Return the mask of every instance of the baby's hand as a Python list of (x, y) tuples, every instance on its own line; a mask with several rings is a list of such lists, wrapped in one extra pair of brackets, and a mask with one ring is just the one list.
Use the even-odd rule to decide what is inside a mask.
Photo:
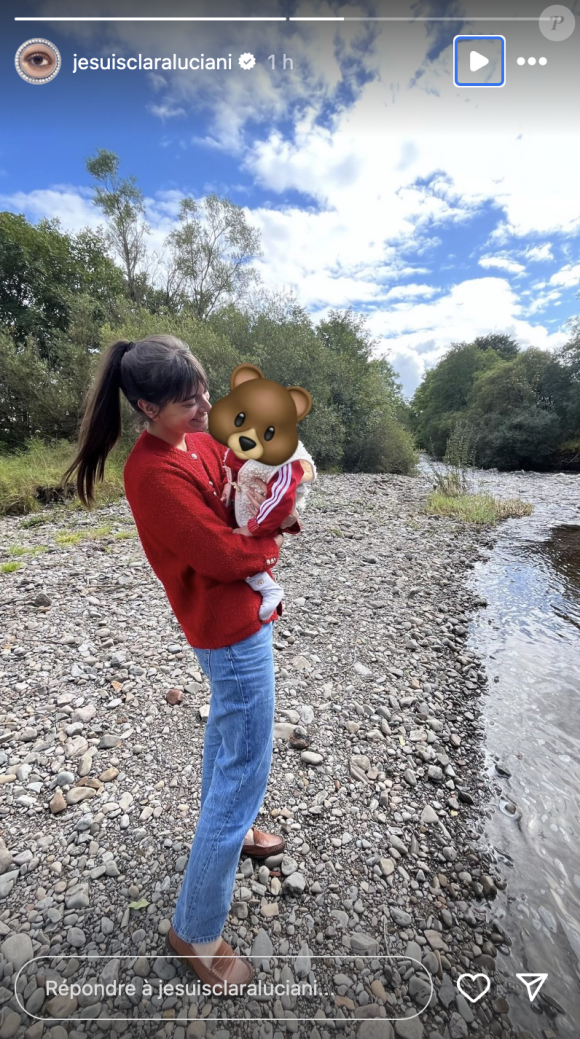
[(246, 526), (234, 529), (234, 533), (236, 533), (240, 534), (244, 536), (249, 536), (251, 537), (252, 535), (247, 525)]
[(247, 491), (247, 498), (252, 507), (259, 510), (263, 503), (268, 491), (268, 486), (266, 482), (260, 479), (255, 479), (251, 487)]

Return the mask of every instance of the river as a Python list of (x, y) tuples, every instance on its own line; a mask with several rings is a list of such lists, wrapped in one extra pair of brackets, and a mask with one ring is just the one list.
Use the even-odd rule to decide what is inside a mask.
[[(477, 489), (505, 498), (518, 497), (534, 504), (532, 516), (501, 523), (494, 545), (472, 571), (471, 586), (489, 604), (475, 615), (470, 629), (470, 647), (478, 653), (485, 665), (490, 685), (482, 701), (488, 766), (496, 794), (496, 807), (486, 827), (486, 840), (495, 852), (509, 886), (496, 902), (496, 913), (512, 943), (511, 955), (497, 961), (508, 977), (511, 1024), (538, 1037), (551, 1033), (576, 1039), (580, 1033), (580, 474), (505, 473), (474, 471)], [(549, 974), (539, 996), (530, 1004), (525, 987), (514, 976), (519, 972)]]

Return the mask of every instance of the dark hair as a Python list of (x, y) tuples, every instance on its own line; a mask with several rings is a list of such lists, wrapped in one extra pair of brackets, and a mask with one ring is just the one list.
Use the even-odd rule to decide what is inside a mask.
[(74, 461), (63, 476), (63, 484), (76, 474), (77, 491), (83, 504), (88, 507), (94, 503), (94, 489), (95, 479), (102, 481), (107, 457), (120, 438), (122, 430), (120, 390), (138, 414), (143, 414), (137, 403), (139, 399), (156, 404), (161, 408), (170, 402), (180, 402), (196, 395), (199, 385), (208, 390), (208, 381), (204, 369), (181, 340), (171, 335), (152, 335), (134, 342), (119, 340), (107, 348), (89, 393), (80, 430), (78, 453)]

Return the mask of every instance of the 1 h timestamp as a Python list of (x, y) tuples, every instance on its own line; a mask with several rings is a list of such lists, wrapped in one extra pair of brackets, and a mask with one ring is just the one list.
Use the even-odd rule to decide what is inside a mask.
[[(281, 67), (285, 70), (289, 69), (293, 71), (293, 60), (285, 54), (282, 57)], [(271, 62), (271, 68), (274, 70), (276, 67), (276, 56), (273, 54), (267, 58), (267, 61)]]

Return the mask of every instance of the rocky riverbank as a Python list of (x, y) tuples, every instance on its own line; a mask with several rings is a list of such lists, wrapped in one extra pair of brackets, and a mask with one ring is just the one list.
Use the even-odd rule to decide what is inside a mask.
[[(487, 679), (465, 644), (470, 613), (480, 604), (466, 588), (464, 576), (492, 535), (422, 512), (429, 484), (424, 477), (324, 476), (311, 497), (302, 536), (286, 540), (278, 573), (286, 591), (286, 613), (275, 629), (277, 688), (276, 740), (269, 789), (257, 826), (286, 835), (287, 853), (262, 863), (242, 859), (225, 938), (244, 955), (251, 955), (265, 983), (281, 980), (305, 991), (232, 1000), (160, 992), (160, 983), (188, 982), (194, 977), (166, 953), (165, 939), (198, 814), (201, 753), (210, 692), (139, 546), (125, 502), (90, 514), (47, 510), (38, 526), (16, 517), (1, 521), (2, 562), (18, 561), (22, 568), (0, 574), (2, 637), (0, 669), (0, 817), (5, 845), (0, 845), (0, 1039), (158, 1036), (275, 1039), (290, 1035), (324, 1039), (338, 1033), (363, 1039), (513, 1039), (509, 1009), (495, 965), (498, 948), (509, 951), (493, 902), (502, 881), (480, 843), (483, 813), (490, 800), (483, 765), (479, 703)], [(117, 981), (129, 971), (138, 986), (135, 994), (50, 995), (50, 979)], [(459, 994), (454, 981), (461, 973), (488, 974), (492, 981), (490, 993), (475, 1005)], [(17, 971), (33, 956), (46, 958), (23, 969), (14, 988)]]

